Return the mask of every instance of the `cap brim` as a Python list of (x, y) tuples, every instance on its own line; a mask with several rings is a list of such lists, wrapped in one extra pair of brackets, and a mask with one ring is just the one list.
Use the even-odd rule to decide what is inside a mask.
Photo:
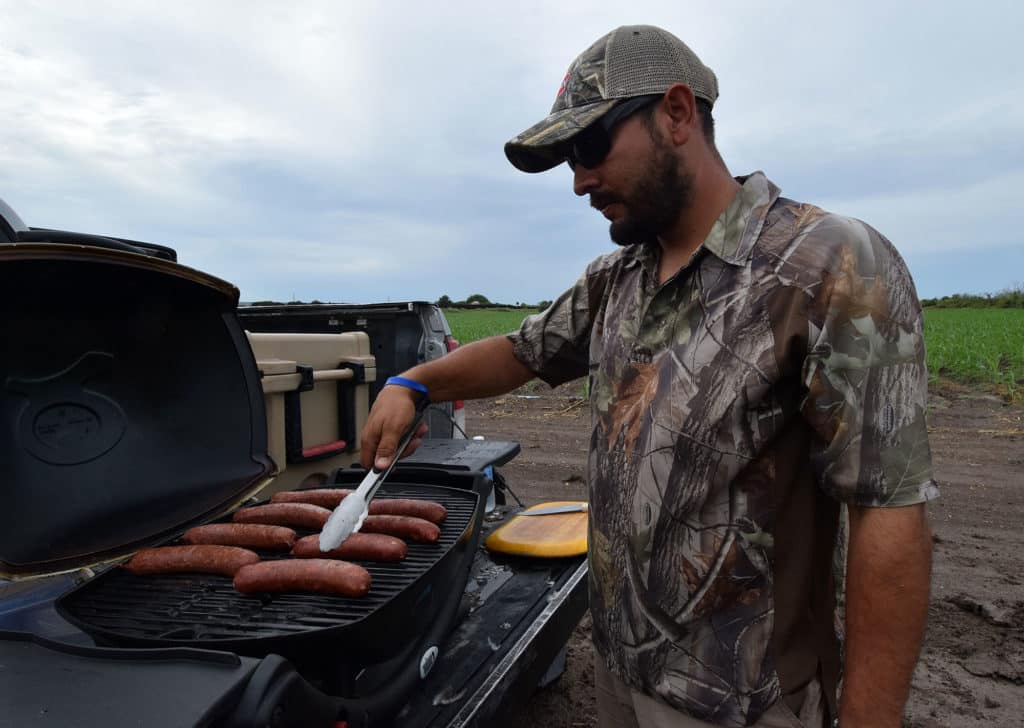
[(608, 99), (577, 107), (560, 110), (551, 114), (543, 120), (524, 131), (506, 143), (504, 149), (507, 159), (519, 170), (530, 173), (544, 172), (560, 164), (565, 158), (561, 150), (563, 144), (601, 117), (618, 103), (621, 99)]

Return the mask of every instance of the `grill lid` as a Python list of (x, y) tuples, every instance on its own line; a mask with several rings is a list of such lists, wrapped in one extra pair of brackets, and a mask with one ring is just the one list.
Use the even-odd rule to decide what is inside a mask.
[(272, 474), (259, 372), (235, 313), (239, 291), (224, 281), (166, 260), (117, 250), (60, 244), (0, 244), (0, 286), (8, 302), (0, 327), (5, 352), (0, 361), (0, 480), (0, 577), (17, 578), (67, 571), (117, 558), (225, 512), (263, 486)]

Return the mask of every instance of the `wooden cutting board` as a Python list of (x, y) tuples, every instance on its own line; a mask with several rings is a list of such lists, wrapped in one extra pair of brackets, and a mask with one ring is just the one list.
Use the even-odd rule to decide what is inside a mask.
[[(485, 541), (487, 548), (495, 552), (545, 558), (569, 557), (585, 554), (587, 550), (587, 511), (531, 516), (518, 515), (492, 533)], [(531, 506), (525, 512), (552, 506), (581, 504), (581, 501), (556, 501)]]

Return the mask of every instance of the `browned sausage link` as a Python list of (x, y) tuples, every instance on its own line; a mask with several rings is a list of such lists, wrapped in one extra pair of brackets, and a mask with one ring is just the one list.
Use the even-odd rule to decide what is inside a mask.
[(185, 546), (171, 546), (143, 549), (138, 552), (125, 564), (125, 568), (137, 575), (145, 575), (190, 572), (208, 573), (232, 576), (243, 566), (258, 563), (261, 559), (255, 552), (235, 546), (209, 545), (187, 545)]
[(328, 559), (285, 559), (262, 562), (241, 568), (236, 574), (234, 580), (235, 589), (243, 593), (274, 593), (294, 591), (303, 591), (338, 594), (351, 597), (363, 596), (369, 591), (371, 579), (369, 572), (361, 566), (344, 561)]
[(353, 492), (351, 489), (335, 488), (319, 488), (303, 490), (276, 492), (271, 497), (271, 502), (276, 503), (292, 502), (301, 503), (308, 503), (331, 509), (336, 508), (345, 497)]
[(400, 498), (390, 499), (373, 499), (369, 505), (369, 515), (400, 515), (416, 517), (436, 523), (440, 523), (448, 516), (445, 507), (435, 502), (416, 499), (404, 499)]
[(240, 509), (233, 514), (233, 521), (240, 523), (258, 523), (305, 528), (313, 530), (321, 530), (332, 512), (328, 509), (307, 503), (272, 503), (264, 505)]
[[(448, 515), (444, 506), (435, 502), (418, 499), (394, 498), (381, 498), (371, 501), (368, 512), (372, 515), (403, 515), (421, 518), (440, 524)], [(332, 509), (336, 508), (344, 498), (354, 492), (350, 489), (334, 488), (322, 488), (303, 490), (274, 493), (271, 500), (276, 503), (290, 502), (295, 503), (309, 503)]]
[(275, 525), (251, 523), (217, 523), (197, 526), (187, 530), (180, 539), (187, 544), (211, 544), (239, 546), (272, 550), (288, 550), (295, 544), (296, 532), (290, 528)]
[(331, 558), (364, 561), (374, 561), (387, 562), (403, 560), (407, 554), (407, 546), (405, 542), (393, 536), (379, 533), (353, 533), (338, 547), (326, 553), (320, 550), (319, 533), (298, 539), (291, 552), (292, 556), (299, 558)]
[(435, 524), (423, 519), (414, 517), (397, 515), (367, 515), (360, 530), (365, 533), (383, 533), (396, 536), (418, 542), (429, 543), (436, 543), (440, 536), (440, 528)]

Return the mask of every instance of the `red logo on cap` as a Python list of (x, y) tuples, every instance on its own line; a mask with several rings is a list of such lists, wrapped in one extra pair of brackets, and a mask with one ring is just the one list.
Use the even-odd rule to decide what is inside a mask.
[(562, 96), (566, 89), (567, 83), (570, 76), (570, 72), (567, 72), (563, 79), (556, 95), (556, 99)]

